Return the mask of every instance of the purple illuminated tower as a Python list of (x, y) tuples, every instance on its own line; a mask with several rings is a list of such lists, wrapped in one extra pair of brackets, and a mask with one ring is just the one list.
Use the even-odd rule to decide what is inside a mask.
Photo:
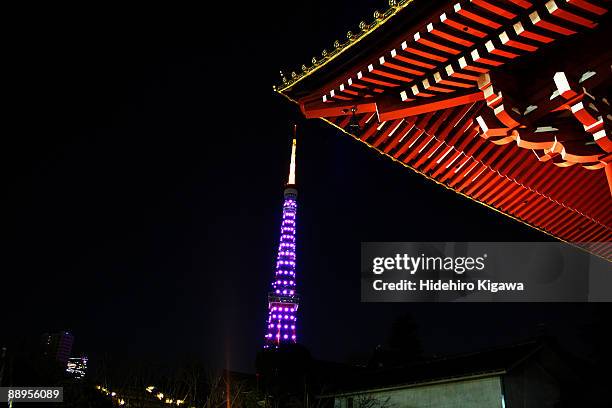
[(268, 295), (268, 317), (264, 348), (269, 349), (277, 348), (284, 344), (292, 344), (297, 342), (296, 328), (297, 320), (296, 314), (299, 304), (299, 297), (296, 291), (296, 233), (297, 192), (295, 181), (296, 140), (294, 134), (292, 149), (289, 176), (284, 193), (283, 216), (282, 215), (281, 233), (274, 278), (272, 282), (272, 290)]

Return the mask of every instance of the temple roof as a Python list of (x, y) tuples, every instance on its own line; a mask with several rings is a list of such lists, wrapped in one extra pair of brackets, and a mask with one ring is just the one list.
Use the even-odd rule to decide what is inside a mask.
[(413, 0), (391, 2), (388, 11), (376, 13), (372, 24), (362, 23), (358, 34), (349, 33), (344, 43), (337, 42), (332, 52), (325, 51), (299, 74), (293, 73), (274, 89), (299, 106), (305, 117), (321, 119), (393, 160), (453, 191), (561, 240), (576, 244), (612, 261), (612, 164), (611, 112), (610, 108), (612, 51), (602, 39), (612, 37), (610, 18), (605, 2), (598, 0), (465, 0), (456, 2)]

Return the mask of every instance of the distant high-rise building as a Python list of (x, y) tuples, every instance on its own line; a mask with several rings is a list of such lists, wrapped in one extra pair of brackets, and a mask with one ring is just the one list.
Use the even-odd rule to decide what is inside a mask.
[(41, 342), (43, 353), (46, 356), (64, 365), (66, 365), (71, 354), (74, 341), (73, 335), (67, 331), (63, 331), (56, 333), (46, 333), (42, 335)]
[(278, 250), (276, 268), (271, 291), (268, 296), (268, 317), (264, 349), (277, 348), (283, 344), (292, 344), (297, 342), (296, 327), (296, 314), (299, 304), (299, 299), (296, 289), (296, 228), (297, 194), (295, 175), (296, 153), (296, 140), (294, 136), (292, 148), (289, 176), (284, 193), (284, 199), (280, 241)]
[(67, 364), (66, 373), (71, 377), (78, 380), (82, 379), (86, 375), (88, 358), (85, 356), (80, 357), (73, 357), (69, 358)]

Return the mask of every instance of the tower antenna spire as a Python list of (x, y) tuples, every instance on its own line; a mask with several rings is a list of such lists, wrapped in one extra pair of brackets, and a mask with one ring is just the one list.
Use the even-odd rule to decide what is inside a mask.
[(287, 185), (295, 185), (295, 181), (296, 161), (296, 142), (297, 124), (294, 124), (293, 131), (292, 149), (291, 156), (289, 176)]

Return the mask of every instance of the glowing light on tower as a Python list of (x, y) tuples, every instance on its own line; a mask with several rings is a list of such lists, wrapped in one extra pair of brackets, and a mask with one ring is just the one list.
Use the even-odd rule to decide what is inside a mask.
[(296, 148), (296, 140), (294, 137), (292, 144), (292, 151), (290, 165), (290, 171), (287, 185), (290, 186), (294, 186), (295, 184), (295, 170)]
[(272, 290), (268, 295), (268, 317), (264, 348), (275, 348), (283, 344), (297, 343), (296, 327), (297, 323), (297, 311), (299, 304), (299, 297), (296, 290), (296, 233), (297, 193), (295, 181), (296, 140), (294, 127), (294, 133), (288, 182), (284, 191), (284, 199), (280, 238), (275, 273), (272, 283)]

